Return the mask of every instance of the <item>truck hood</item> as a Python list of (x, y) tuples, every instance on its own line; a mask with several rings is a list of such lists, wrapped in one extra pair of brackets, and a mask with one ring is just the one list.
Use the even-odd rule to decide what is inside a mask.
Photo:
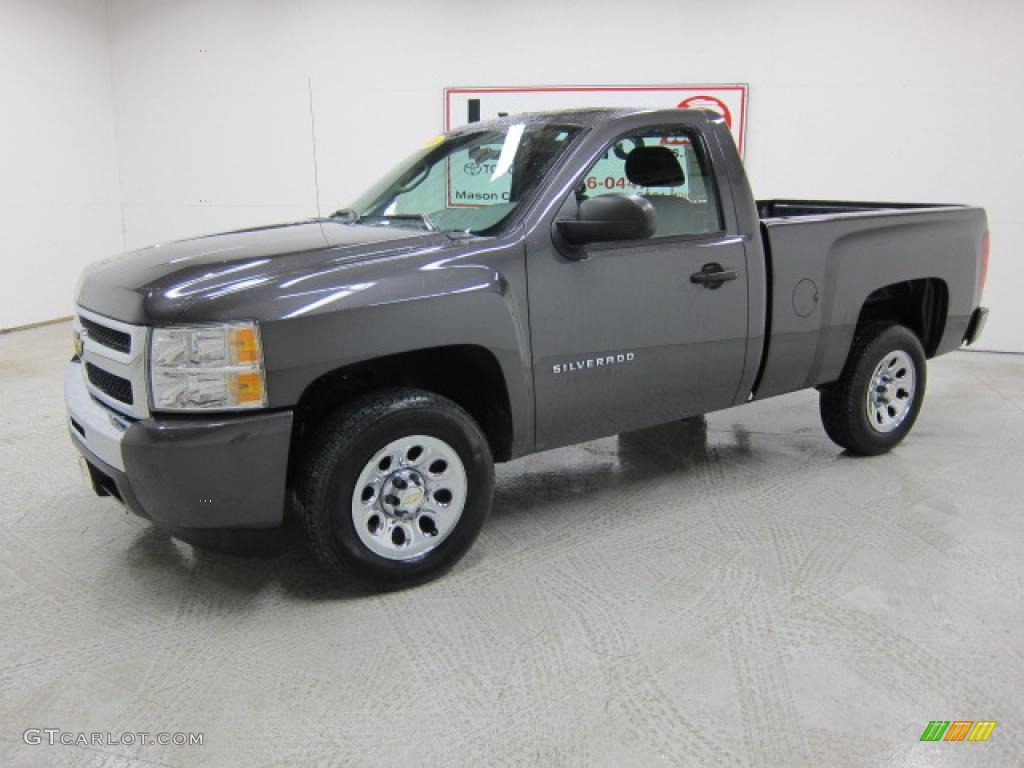
[(296, 273), (315, 271), (322, 265), (334, 268), (347, 263), (356, 263), (418, 252), (425, 248), (436, 250), (439, 243), (451, 242), (446, 234), (386, 226), (351, 225), (332, 220), (317, 220), (247, 229), (181, 240), (132, 251), (91, 264), (82, 275), (76, 298), (78, 305), (96, 313), (130, 323), (174, 322), (194, 303), (231, 295), (278, 281)]

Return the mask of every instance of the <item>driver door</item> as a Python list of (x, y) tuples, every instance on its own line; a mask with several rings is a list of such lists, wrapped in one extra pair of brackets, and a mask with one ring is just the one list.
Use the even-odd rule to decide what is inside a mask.
[(527, 260), (536, 407), (537, 450), (574, 443), (733, 406), (744, 365), (747, 337), (747, 276), (744, 239), (727, 231), (705, 144), (698, 134), (676, 125), (663, 129), (648, 129), (615, 141), (581, 180), (575, 194), (578, 201), (599, 194), (637, 194), (651, 202), (657, 215), (657, 229), (650, 239), (588, 244), (582, 261), (567, 259), (557, 245), (529, 249)]

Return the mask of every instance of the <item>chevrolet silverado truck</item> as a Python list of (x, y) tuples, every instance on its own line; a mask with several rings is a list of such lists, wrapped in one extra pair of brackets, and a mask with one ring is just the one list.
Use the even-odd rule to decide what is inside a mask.
[(989, 238), (983, 209), (957, 205), (754, 199), (727, 124), (711, 111), (594, 109), (523, 115), (468, 126), (431, 140), (347, 208), (328, 217), (170, 242), (102, 261), (85, 270), (76, 296), (75, 355), (65, 374), (70, 436), (82, 455), (92, 488), (186, 541), (277, 529), (293, 518), (315, 557), (334, 573), (383, 584), (408, 585), (432, 578), (452, 566), (474, 542), (493, 503), (493, 462), (686, 418), (807, 388), (818, 388), (824, 432), (851, 455), (875, 455), (897, 446), (911, 430), (925, 397), (926, 361), (977, 339), (988, 311), (979, 305), (987, 271)]

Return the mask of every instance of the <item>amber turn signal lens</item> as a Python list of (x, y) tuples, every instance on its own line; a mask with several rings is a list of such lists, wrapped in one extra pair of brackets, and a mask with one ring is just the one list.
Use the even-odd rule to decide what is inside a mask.
[(232, 388), (235, 392), (235, 401), (240, 404), (255, 403), (262, 403), (264, 399), (264, 395), (263, 378), (262, 374), (253, 372), (247, 373), (237, 373), (233, 374)]
[(261, 359), (259, 340), (255, 329), (251, 327), (232, 328), (229, 342), (234, 352), (235, 361), (239, 364), (259, 363)]

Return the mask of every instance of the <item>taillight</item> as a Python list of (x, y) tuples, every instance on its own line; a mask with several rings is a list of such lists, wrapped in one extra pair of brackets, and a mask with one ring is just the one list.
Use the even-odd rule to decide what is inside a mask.
[(982, 238), (981, 249), (981, 263), (979, 281), (979, 293), (984, 289), (986, 282), (989, 263), (990, 241), (990, 237), (987, 231)]

